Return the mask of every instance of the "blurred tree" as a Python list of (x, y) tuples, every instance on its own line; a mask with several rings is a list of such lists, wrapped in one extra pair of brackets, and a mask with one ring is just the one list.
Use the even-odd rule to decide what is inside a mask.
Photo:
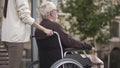
[(114, 20), (115, 16), (119, 15), (120, 11), (119, 12), (120, 6), (118, 3), (117, 3), (113, 5), (112, 2), (111, 2), (107, 0), (67, 0), (65, 4), (61, 4), (61, 7), (62, 11), (66, 13), (70, 13), (70, 15), (67, 19), (68, 23), (69, 21), (70, 27), (71, 28), (64, 28), (71, 33), (78, 35), (80, 35), (80, 40), (85, 40), (89, 38), (95, 46), (95, 43), (104, 43), (104, 44), (108, 43), (108, 40), (110, 36), (110, 28), (111, 24), (115, 22)]

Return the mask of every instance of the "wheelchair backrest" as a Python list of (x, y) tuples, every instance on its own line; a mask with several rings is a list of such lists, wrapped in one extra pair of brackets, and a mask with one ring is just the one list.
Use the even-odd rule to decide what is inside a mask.
[(63, 58), (63, 48), (62, 47), (60, 38), (58, 33), (56, 32), (54, 32), (54, 35), (50, 36), (45, 39), (36, 39), (38, 47), (39, 55), (40, 64), (41, 68), (49, 68), (52, 64), (58, 60)]

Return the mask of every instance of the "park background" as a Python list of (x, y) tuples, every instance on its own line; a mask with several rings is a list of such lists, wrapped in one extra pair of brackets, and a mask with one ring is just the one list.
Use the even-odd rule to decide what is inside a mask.
[[(84, 40), (91, 41), (96, 50), (95, 51), (95, 55), (101, 59), (104, 63), (104, 68), (120, 68), (120, 53), (119, 55), (120, 49), (120, 13), (120, 5), (119, 7), (120, 0), (48, 0), (53, 2), (57, 5), (59, 12), (58, 10), (59, 17), (58, 21), (69, 34), (73, 35), (76, 39), (80, 40)], [(29, 42), (24, 45), (23, 58), (23, 62), (21, 66), (21, 68), (26, 68), (27, 65), (32, 61), (33, 61), (37, 60), (37, 56), (38, 57), (36, 49), (37, 49), (36, 44), (36, 42), (34, 38), (33, 39), (32, 37), (31, 42)], [(39, 22), (40, 21), (39, 16), (38, 8), (40, 4), (44, 1), (48, 1), (46, 0), (29, 0), (29, 3), (31, 7), (32, 16)], [(3, 8), (4, 0), (0, 0), (0, 26), (1, 28), (2, 16), (3, 12)], [(9, 59), (8, 57), (4, 57), (0, 56), (0, 64), (5, 63), (2, 61), (5, 61), (2, 59)], [(2, 50), (4, 47), (1, 41), (0, 48), (0, 55), (3, 53)], [(35, 28), (31, 29), (33, 30), (32, 35), (34, 35), (34, 30)], [(64, 7), (60, 5), (66, 5), (69, 7)], [(77, 7), (81, 9), (75, 10), (75, 7)], [(71, 4), (75, 3), (75, 6)], [(97, 16), (95, 12), (95, 10), (97, 12)], [(105, 25), (101, 27), (104, 23)], [(82, 30), (86, 28), (86, 32), (85, 30)], [(88, 25), (91, 25), (89, 28)], [(67, 5), (71, 5), (70, 7)], [(91, 30), (88, 29), (92, 28), (91, 29)], [(4, 67), (3, 67), (1, 68), (6, 68)], [(101, 25), (99, 26), (96, 25)], [(80, 26), (85, 26), (83, 27)], [(94, 29), (99, 29), (97, 30)], [(73, 1), (77, 1), (75, 2)], [(4, 62), (6, 63), (8, 62)], [(87, 14), (88, 13), (90, 14)], [(92, 24), (89, 24), (90, 23)]]

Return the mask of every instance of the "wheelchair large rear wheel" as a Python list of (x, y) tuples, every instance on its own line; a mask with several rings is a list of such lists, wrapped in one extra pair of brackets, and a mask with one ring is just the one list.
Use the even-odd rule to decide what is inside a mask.
[(82, 64), (77, 61), (73, 59), (68, 58), (64, 58), (62, 59), (61, 59), (55, 62), (50, 68), (85, 68), (81, 65)]

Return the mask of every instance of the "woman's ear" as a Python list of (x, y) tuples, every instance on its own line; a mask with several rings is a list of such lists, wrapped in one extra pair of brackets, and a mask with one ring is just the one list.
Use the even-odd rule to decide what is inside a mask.
[(50, 16), (52, 16), (52, 13), (50, 13)]
[(52, 16), (53, 12), (52, 10), (50, 13), (50, 16)]

